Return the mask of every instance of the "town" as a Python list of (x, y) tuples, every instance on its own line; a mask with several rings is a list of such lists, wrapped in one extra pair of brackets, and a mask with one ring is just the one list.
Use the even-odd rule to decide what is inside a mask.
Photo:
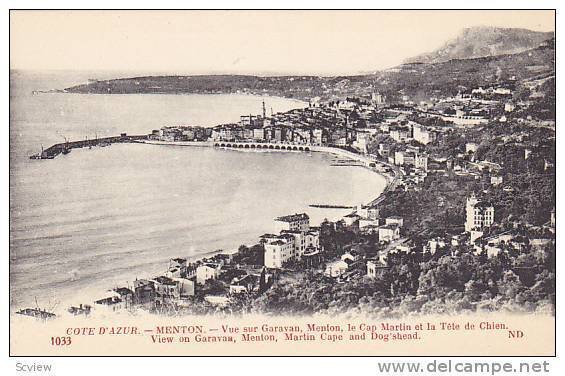
[(487, 86), (469, 88), (452, 96), (436, 95), (417, 102), (407, 94), (390, 103), (379, 91), (363, 96), (324, 101), (317, 97), (311, 99), (306, 107), (268, 115), (265, 101), (260, 115), (242, 115), (239, 122), (210, 127), (168, 125), (135, 142), (203, 144), (221, 148), (294, 152), (327, 151), (340, 156), (336, 163), (363, 167), (388, 176), (388, 186), (380, 196), (369, 203), (356, 206), (340, 220), (313, 226), (307, 213), (291, 214), (276, 218), (280, 233), (260, 235), (256, 244), (229, 252), (219, 251), (213, 256), (193, 261), (181, 257), (170, 260), (163, 274), (152, 278), (135, 280), (132, 285), (115, 288), (96, 301), (71, 307), (68, 311), (73, 315), (141, 309), (168, 314), (224, 312), (265, 312), (288, 313), (343, 312), (352, 309), (367, 313), (393, 315), (414, 311), (431, 313), (505, 309), (516, 310), (553, 310), (555, 294), (555, 123), (544, 104), (555, 95), (547, 90), (551, 76), (528, 81), (526, 96), (523, 82), (518, 84), (513, 78)]

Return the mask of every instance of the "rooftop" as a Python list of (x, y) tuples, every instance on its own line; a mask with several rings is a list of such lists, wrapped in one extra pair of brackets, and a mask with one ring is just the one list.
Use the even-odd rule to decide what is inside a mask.
[(309, 220), (309, 216), (305, 213), (297, 213), (292, 215), (282, 216), (275, 219), (276, 221), (287, 222), (291, 222), (305, 220)]
[(116, 292), (120, 295), (122, 296), (127, 295), (133, 295), (133, 291), (127, 288), (123, 287), (119, 287), (114, 290)]
[(399, 227), (398, 224), (394, 223), (395, 224), (390, 224), (384, 225), (379, 227), (379, 229), (385, 229), (394, 230), (398, 228)]
[(153, 280), (158, 283), (165, 285), (175, 285), (176, 283), (171, 278), (164, 276), (159, 276), (153, 279)]

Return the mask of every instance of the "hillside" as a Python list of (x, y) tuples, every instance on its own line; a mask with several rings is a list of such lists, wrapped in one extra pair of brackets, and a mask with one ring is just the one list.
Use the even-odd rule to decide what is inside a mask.
[(474, 87), (483, 86), (512, 79), (517, 82), (555, 75), (555, 40), (551, 39), (532, 49), (519, 53), (468, 59), (456, 59), (440, 63), (418, 63), (406, 64), (377, 74), (373, 82), (374, 86), (381, 88), (383, 92), (393, 94), (401, 90), (407, 94), (414, 96), (422, 95), (427, 96), (436, 92), (440, 92), (444, 94), (455, 94), (459, 91)]
[(432, 52), (423, 54), (406, 60), (405, 63), (439, 63), (448, 61), (454, 59), (466, 59), (519, 53), (536, 47), (542, 42), (555, 36), (553, 32), (537, 32), (525, 29), (511, 28), (481, 27), (465, 28), (456, 38), (447, 42), (440, 48)]
[(439, 63), (418, 63), (404, 64), (395, 68), (367, 75), (326, 77), (310, 76), (292, 76), (268, 77), (233, 75), (165, 76), (154, 76), (95, 81), (71, 87), (63, 91), (73, 93), (114, 94), (159, 93), (174, 94), (203, 93), (207, 94), (220, 93), (249, 93), (307, 99), (318, 96), (325, 99), (348, 96), (363, 96), (378, 91), (386, 95), (389, 101), (393, 101), (403, 94), (409, 95), (415, 100), (441, 94), (446, 95), (455, 94), (459, 91), (509, 80), (517, 82), (542, 79), (555, 74), (555, 39), (540, 43), (536, 48), (518, 53), (468, 59), (455, 59)]

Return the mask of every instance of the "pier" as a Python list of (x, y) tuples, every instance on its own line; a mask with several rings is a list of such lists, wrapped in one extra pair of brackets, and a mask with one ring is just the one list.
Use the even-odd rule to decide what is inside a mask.
[(147, 139), (148, 135), (133, 135), (129, 136), (123, 132), (120, 136), (107, 137), (103, 138), (99, 138), (92, 140), (85, 140), (68, 142), (55, 144), (37, 154), (30, 156), (31, 159), (53, 159), (58, 155), (63, 153), (65, 154), (69, 152), (73, 149), (96, 146), (107, 146), (113, 143), (127, 143)]
[(355, 209), (355, 206), (340, 205), (324, 204), (311, 204), (308, 206), (313, 208), (332, 209)]

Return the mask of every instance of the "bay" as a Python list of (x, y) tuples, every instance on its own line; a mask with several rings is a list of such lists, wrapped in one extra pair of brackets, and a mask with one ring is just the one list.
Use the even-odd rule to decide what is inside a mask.
[(219, 250), (234, 250), (241, 244), (253, 244), (262, 233), (273, 231), (275, 216), (307, 211), (315, 225), (325, 218), (337, 219), (348, 211), (308, 208), (311, 203), (327, 203), (353, 205), (373, 199), (384, 189), (385, 178), (358, 167), (331, 167), (332, 157), (321, 153), (277, 152), (246, 152), (208, 148), (131, 144), (116, 144), (105, 148), (75, 149), (68, 155), (42, 161), (27, 159), (30, 154), (67, 138), (71, 140), (116, 135), (122, 132), (142, 134), (166, 125), (197, 125), (208, 126), (237, 121), (240, 115), (261, 113), (262, 101), (275, 112), (305, 106), (304, 102), (287, 99), (245, 95), (85, 95), (54, 93), (31, 95), (32, 91), (63, 87), (86, 80), (86, 74), (55, 72), (18, 72), (11, 75), (10, 168), (10, 297), (12, 310), (35, 304), (35, 299), (43, 307), (57, 306), (59, 310), (103, 295), (105, 290), (164, 272), (171, 257), (195, 258)]

